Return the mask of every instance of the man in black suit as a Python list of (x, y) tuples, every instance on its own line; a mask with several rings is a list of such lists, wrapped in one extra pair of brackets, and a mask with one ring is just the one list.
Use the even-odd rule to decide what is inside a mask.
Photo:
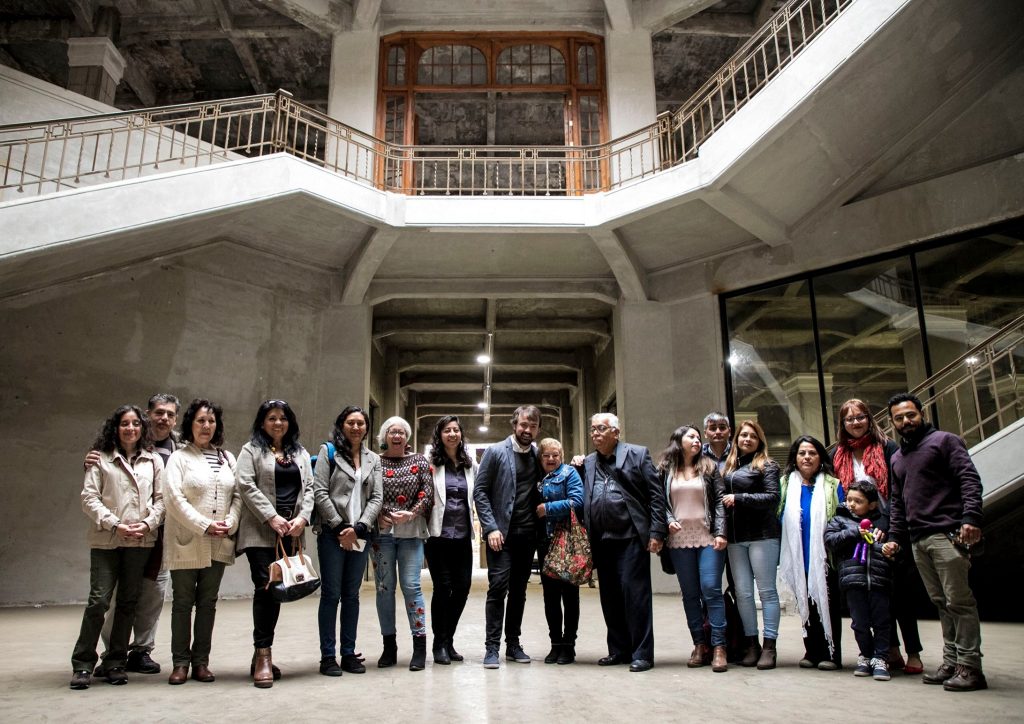
[(663, 488), (647, 448), (621, 442), (618, 418), (614, 414), (600, 413), (592, 417), (590, 431), (595, 451), (584, 459), (584, 520), (591, 539), (595, 566), (598, 572), (601, 605), (607, 628), (608, 655), (597, 662), (603, 666), (629, 663), (631, 672), (646, 671), (653, 667), (653, 611), (649, 553), (660, 552), (666, 533), (665, 503)]

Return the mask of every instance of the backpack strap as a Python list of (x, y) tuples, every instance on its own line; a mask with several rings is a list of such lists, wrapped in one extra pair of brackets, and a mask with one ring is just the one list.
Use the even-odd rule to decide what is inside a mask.
[(329, 475), (332, 476), (337, 464), (335, 458), (336, 452), (336, 448), (333, 442), (329, 441), (325, 443), (329, 457)]

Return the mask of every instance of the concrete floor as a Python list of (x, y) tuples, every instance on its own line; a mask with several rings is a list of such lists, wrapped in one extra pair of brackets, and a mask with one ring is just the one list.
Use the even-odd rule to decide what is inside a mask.
[[(607, 652), (597, 590), (583, 588), (578, 664), (567, 667), (542, 664), (548, 649), (539, 582), (531, 578), (522, 643), (535, 660), (531, 665), (502, 664), (500, 671), (482, 669), (485, 582), (480, 571), (455, 644), (467, 661), (445, 667), (430, 664), (420, 674), (407, 671), (410, 643), (401, 636), (399, 667), (334, 679), (317, 674), (316, 596), (285, 606), (278, 628), (274, 659), (286, 676), (270, 690), (256, 690), (249, 682), (251, 611), (248, 599), (220, 602), (211, 665), (218, 681), (171, 687), (166, 684), (169, 662), (169, 603), (159, 630), (155, 657), (165, 668), (164, 674), (149, 676), (131, 674), (128, 686), (115, 688), (99, 680), (87, 691), (68, 690), (70, 652), (80, 624), (81, 606), (0, 609), (0, 635), (6, 655), (0, 665), (0, 722), (116, 722), (281, 721), (330, 717), (345, 721), (541, 722), (546, 720), (620, 722), (683, 720), (700, 711), (702, 720), (792, 722), (812, 718), (821, 721), (870, 721), (993, 722), (1024, 721), (1024, 675), (1021, 671), (1024, 629), (1020, 624), (984, 624), (985, 666), (991, 690), (957, 695), (920, 683), (920, 677), (895, 676), (889, 683), (854, 678), (849, 667), (856, 654), (850, 629), (844, 629), (846, 671), (830, 673), (797, 669), (796, 663), (802, 653), (796, 616), (783, 616), (778, 670), (765, 672), (735, 667), (722, 674), (685, 668), (691, 646), (684, 631), (681, 604), (677, 596), (655, 595), (656, 669), (633, 675), (625, 667), (599, 668), (594, 662)], [(373, 665), (380, 649), (372, 583), (364, 583), (358, 647)], [(936, 666), (940, 635), (936, 621), (921, 623), (925, 666)]]

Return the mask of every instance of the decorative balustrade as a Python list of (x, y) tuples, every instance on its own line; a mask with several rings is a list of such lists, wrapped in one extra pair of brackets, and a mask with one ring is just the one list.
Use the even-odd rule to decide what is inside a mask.
[(403, 146), (376, 139), (295, 101), (286, 90), (266, 95), (0, 127), (0, 202), (158, 173), (279, 152), (287, 153), (382, 190), (421, 195), (565, 196), (612, 190), (697, 157), (699, 147), (844, 11), (854, 0), (789, 0), (683, 107), (628, 135), (594, 146)]

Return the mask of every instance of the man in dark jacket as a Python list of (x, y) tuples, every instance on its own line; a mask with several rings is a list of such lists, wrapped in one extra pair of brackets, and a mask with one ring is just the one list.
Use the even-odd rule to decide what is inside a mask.
[(540, 501), (537, 484), (543, 475), (534, 441), (541, 423), (540, 410), (534, 406), (521, 406), (514, 411), (512, 419), (513, 434), (502, 442), (488, 447), (483, 456), (475, 480), (473, 496), (485, 543), (488, 571), (488, 589), (485, 607), (485, 647), (484, 668), (499, 669), (499, 651), (503, 621), (506, 641), (506, 660), (529, 664), (531, 659), (522, 648), (520, 638), (527, 588), (537, 544), (535, 509)]
[(619, 421), (615, 415), (604, 413), (592, 417), (590, 431), (595, 450), (584, 461), (584, 520), (591, 539), (595, 566), (598, 572), (600, 600), (607, 628), (608, 655), (597, 662), (603, 666), (629, 663), (632, 672), (646, 671), (653, 667), (653, 610), (649, 552), (657, 553), (661, 549), (666, 532), (665, 500), (659, 476), (654, 468), (648, 448), (619, 442)]
[(943, 662), (934, 674), (927, 674), (922, 678), (925, 684), (940, 684), (949, 691), (970, 691), (988, 688), (981, 668), (980, 623), (976, 603), (968, 582), (970, 563), (969, 549), (982, 539), (982, 484), (962, 438), (935, 428), (923, 420), (921, 400), (905, 392), (890, 399), (888, 408), (895, 427), (901, 438), (900, 449), (892, 457), (893, 481), (890, 503), (890, 542), (884, 546), (887, 553), (897, 552), (909, 539), (917, 565), (929, 596), (938, 609), (944, 641)]

